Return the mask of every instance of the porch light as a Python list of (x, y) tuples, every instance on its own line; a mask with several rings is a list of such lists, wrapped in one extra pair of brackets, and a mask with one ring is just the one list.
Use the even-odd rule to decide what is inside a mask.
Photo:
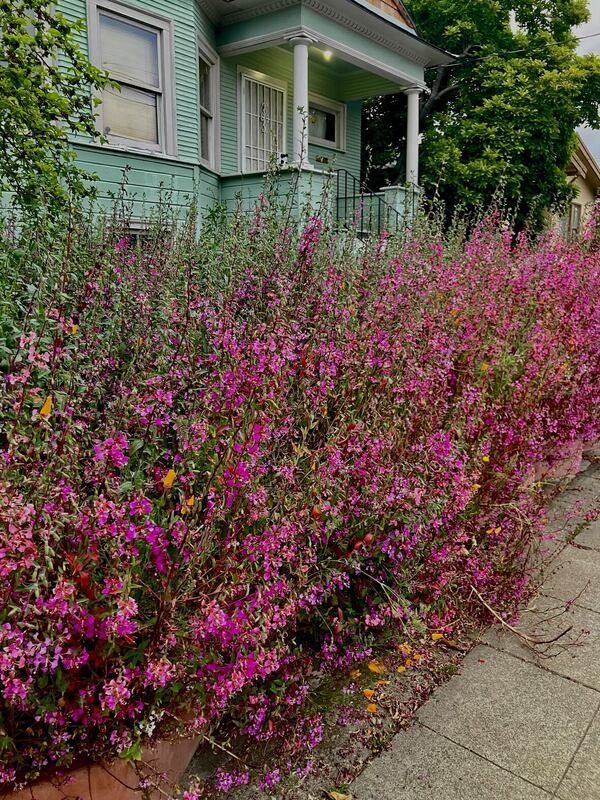
[(332, 58), (334, 54), (332, 50), (326, 49), (328, 50), (323, 51), (323, 56), (326, 61), (330, 61)]

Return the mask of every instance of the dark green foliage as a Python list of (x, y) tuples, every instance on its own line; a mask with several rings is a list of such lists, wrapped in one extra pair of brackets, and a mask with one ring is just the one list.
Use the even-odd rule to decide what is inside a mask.
[[(465, 0), (412, 0), (409, 5), (422, 36), (458, 56), (448, 60), (451, 65), (427, 72), (430, 93), (423, 97), (421, 119), (423, 133), (422, 182), (430, 195), (437, 192), (446, 203), (449, 214), (459, 208), (470, 210), (486, 204), (499, 189), (523, 226), (528, 221), (535, 229), (542, 225), (545, 211), (562, 207), (571, 194), (563, 172), (572, 150), (575, 130), (580, 124), (599, 125), (598, 105), (600, 101), (600, 57), (578, 54), (573, 28), (588, 18), (586, 0)], [(397, 132), (403, 130), (404, 101), (385, 98), (376, 100), (366, 112), (366, 142), (371, 149), (375, 183), (380, 184), (383, 177), (395, 182), (401, 174), (401, 142)], [(380, 168), (394, 162), (395, 168)]]
[(0, 0), (0, 193), (9, 191), (13, 203), (23, 212), (39, 214), (43, 211), (54, 214), (69, 207), (72, 201), (90, 194), (89, 176), (76, 165), (68, 137), (74, 134), (96, 137), (93, 94), (107, 84), (107, 76), (88, 62), (77, 43), (77, 35), (84, 23), (72, 23), (46, 0)]

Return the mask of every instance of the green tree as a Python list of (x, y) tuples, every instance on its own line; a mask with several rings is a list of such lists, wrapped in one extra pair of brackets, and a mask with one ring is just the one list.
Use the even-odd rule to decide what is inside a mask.
[(82, 28), (83, 22), (71, 22), (47, 0), (0, 0), (0, 192), (10, 192), (13, 201), (23, 212), (38, 213), (42, 211), (57, 212), (91, 193), (90, 176), (77, 165), (69, 139), (74, 133), (92, 137), (96, 135), (93, 95), (108, 83), (107, 75), (90, 64), (77, 43), (77, 34)]
[[(516, 212), (518, 223), (541, 227), (546, 209), (560, 209), (571, 195), (563, 172), (573, 148), (575, 128), (583, 124), (600, 127), (600, 59), (593, 55), (579, 55), (573, 28), (588, 19), (587, 0), (410, 0), (410, 9), (424, 38), (456, 55), (447, 64), (428, 73), (428, 90), (423, 99), (420, 113), (423, 137), (421, 181), (430, 196), (436, 192), (445, 201), (449, 214), (459, 208), (469, 210), (488, 203), (499, 189), (509, 206)], [(396, 180), (401, 169), (401, 148), (396, 131), (403, 129), (404, 102), (402, 97), (393, 99), (379, 98), (368, 107), (365, 119), (365, 138), (371, 157), (375, 184), (383, 179)]]

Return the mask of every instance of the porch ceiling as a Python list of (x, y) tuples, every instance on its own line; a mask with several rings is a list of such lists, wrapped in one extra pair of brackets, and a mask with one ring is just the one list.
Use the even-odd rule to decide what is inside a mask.
[[(388, 79), (345, 60), (340, 55), (329, 49), (315, 46), (309, 49), (309, 64), (311, 74), (317, 73), (339, 87), (338, 92), (339, 99), (347, 102), (367, 99), (371, 97), (397, 93), (402, 90), (397, 81)], [(291, 47), (285, 45), (284, 49), (291, 52)]]

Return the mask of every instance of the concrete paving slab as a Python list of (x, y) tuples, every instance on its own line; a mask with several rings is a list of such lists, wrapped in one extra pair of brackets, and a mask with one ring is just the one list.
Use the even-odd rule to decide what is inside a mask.
[(350, 792), (354, 800), (497, 800), (502, 797), (511, 800), (550, 800), (550, 794), (528, 783), (473, 753), (426, 728), (415, 726), (395, 738), (392, 748), (369, 765), (359, 778), (352, 784)]
[[(598, 492), (598, 479), (590, 475), (584, 478), (580, 477), (574, 480), (568, 489), (551, 503), (546, 514), (548, 522), (546, 526), (545, 535), (551, 535), (558, 540), (565, 539), (574, 534), (580, 526), (585, 523), (586, 516), (598, 508), (600, 503)], [(596, 471), (600, 474), (600, 470)]]
[(570, 631), (553, 643), (541, 646), (535, 651), (513, 633), (499, 626), (490, 630), (482, 637), (482, 641), (495, 648), (512, 654), (550, 671), (577, 681), (600, 692), (600, 614), (575, 606), (565, 607), (561, 601), (541, 596), (531, 602), (515, 627), (526, 635), (541, 640), (549, 641), (562, 634), (571, 626)]
[(582, 744), (558, 789), (557, 796), (561, 800), (600, 800), (600, 714), (596, 716)]
[[(568, 487), (569, 491), (579, 489), (577, 488), (585, 487), (589, 488), (590, 493), (594, 491), (593, 487), (589, 483), (590, 480), (596, 480), (600, 479), (600, 465), (597, 463), (593, 463), (588, 468), (579, 472), (570, 483)], [(596, 485), (596, 494), (599, 488)]]
[(600, 444), (593, 444), (585, 447), (583, 453), (583, 457), (589, 460), (595, 461), (596, 460), (600, 460)]
[(595, 691), (548, 672), (505, 653), (480, 645), (467, 656), (462, 674), (438, 690), (417, 714), (423, 724), (528, 781), (551, 792), (556, 789), (597, 709), (600, 699)]
[(576, 544), (584, 545), (600, 551), (600, 519), (597, 519), (585, 527), (580, 533), (576, 535), (575, 540)]
[(600, 612), (600, 551), (579, 549), (573, 545), (569, 545), (561, 551), (553, 562), (541, 587), (542, 593), (549, 596), (570, 601), (574, 600), (578, 606)]

